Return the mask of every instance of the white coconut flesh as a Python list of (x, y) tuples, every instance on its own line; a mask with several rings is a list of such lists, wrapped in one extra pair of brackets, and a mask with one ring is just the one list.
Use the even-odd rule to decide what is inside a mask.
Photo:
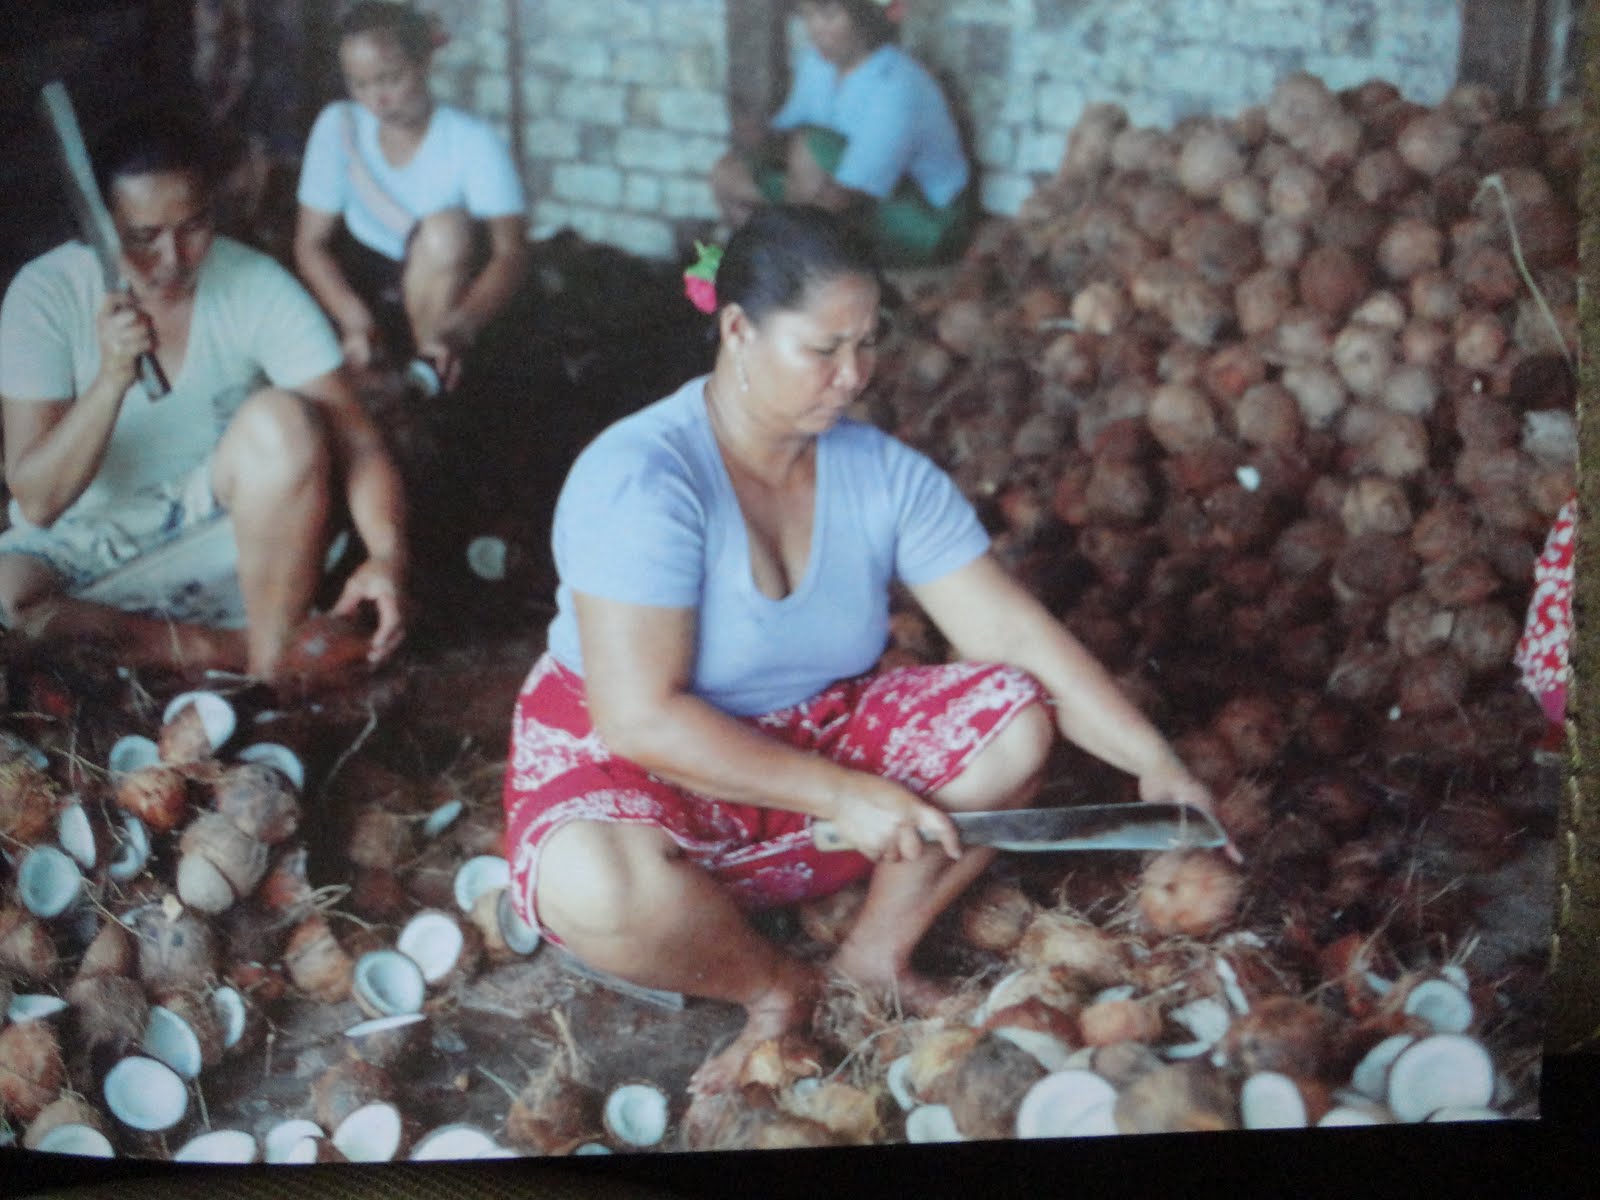
[(209, 1000), (211, 1010), (221, 1032), (223, 1049), (228, 1050), (237, 1045), (243, 1036), (248, 1023), (248, 1007), (243, 995), (235, 988), (224, 985), (211, 993)]
[(144, 869), (150, 855), (150, 842), (148, 832), (143, 822), (133, 814), (124, 814), (123, 833), (118, 851), (108, 867), (107, 872), (110, 878), (118, 882), (125, 882), (139, 875)]
[(507, 860), (502, 856), (482, 855), (470, 859), (461, 866), (454, 879), (454, 898), (462, 911), (470, 913), (479, 895), (493, 888), (508, 886), (510, 881), (510, 868)]
[(1353, 1069), (1350, 1085), (1360, 1094), (1373, 1100), (1381, 1101), (1385, 1098), (1388, 1073), (1396, 1058), (1417, 1040), (1413, 1035), (1399, 1034), (1384, 1039), (1375, 1045)]
[(176, 1012), (163, 1006), (155, 1005), (150, 1008), (141, 1047), (155, 1059), (164, 1064), (184, 1079), (195, 1079), (202, 1069), (202, 1052), (199, 1038), (186, 1020)]
[(377, 1101), (358, 1108), (342, 1121), (332, 1135), (333, 1144), (350, 1162), (391, 1162), (399, 1152), (403, 1133), (400, 1112), (391, 1102)]
[(446, 830), (460, 815), (464, 809), (464, 803), (458, 799), (453, 799), (434, 808), (425, 819), (421, 828), (423, 835), (427, 838), (435, 838)]
[(1439, 1109), (1449, 1107), (1487, 1107), (1493, 1097), (1495, 1081), (1493, 1062), (1484, 1047), (1474, 1039), (1457, 1034), (1438, 1034), (1423, 1039), (1408, 1047), (1396, 1058), (1389, 1071), (1386, 1096), (1389, 1109), (1401, 1122), (1420, 1121)]
[(430, 910), (416, 914), (402, 929), (396, 941), (397, 950), (415, 962), (427, 984), (434, 984), (445, 978), (458, 963), (465, 943), (465, 936), (458, 922), (446, 913)]
[(1054, 1072), (1035, 1083), (1024, 1096), (1016, 1116), (1016, 1133), (1019, 1138), (1045, 1138), (1071, 1136), (1078, 1125), (1095, 1110), (1115, 1104), (1117, 1092), (1110, 1082), (1089, 1070), (1067, 1069)]
[(34, 846), (23, 858), (17, 874), (17, 891), (22, 904), (33, 914), (45, 919), (57, 917), (70, 907), (82, 891), (83, 877), (76, 862), (66, 853), (51, 846)]
[(1439, 974), (1442, 979), (1454, 984), (1464, 992), (1470, 991), (1470, 980), (1464, 968), (1455, 963), (1449, 963), (1440, 968)]
[(304, 1161), (315, 1161), (316, 1140), (325, 1137), (325, 1131), (315, 1122), (301, 1117), (278, 1123), (267, 1130), (263, 1137), (264, 1161), (270, 1164), (291, 1162), (290, 1155), (301, 1142), (310, 1142), (312, 1158)]
[(1006, 1026), (993, 1030), (996, 1036), (1008, 1041), (1029, 1054), (1047, 1071), (1053, 1072), (1064, 1070), (1073, 1050), (1057, 1037), (1042, 1031), (1019, 1027)]
[(326, 1139), (320, 1134), (314, 1135), (302, 1136), (287, 1148), (278, 1159), (266, 1159), (270, 1163), (276, 1163), (284, 1165), (297, 1165), (314, 1164), (319, 1161), (319, 1147)]
[(572, 1152), (574, 1156), (609, 1155), (615, 1152), (603, 1143), (591, 1142), (580, 1145)]
[(152, 1058), (133, 1055), (120, 1061), (107, 1073), (103, 1086), (103, 1093), (109, 1110), (118, 1121), (134, 1129), (146, 1132), (157, 1132), (170, 1128), (183, 1118), (188, 1106), (188, 1092), (183, 1080), (169, 1066)]
[(906, 1119), (906, 1134), (908, 1142), (921, 1144), (944, 1142), (957, 1142), (967, 1140), (957, 1127), (951, 1109), (945, 1105), (922, 1105), (908, 1112)]
[(128, 735), (116, 740), (108, 754), (108, 769), (113, 777), (127, 774), (146, 766), (160, 763), (159, 747), (154, 740), (141, 735)]
[(352, 987), (357, 1000), (370, 1015), (385, 1016), (419, 1011), (423, 1002), (426, 986), (422, 972), (412, 959), (396, 950), (375, 950), (362, 955), (356, 962)]
[(603, 1118), (608, 1131), (618, 1140), (630, 1146), (644, 1147), (656, 1145), (666, 1136), (668, 1105), (667, 1096), (660, 1089), (648, 1084), (628, 1084), (615, 1089), (607, 1096), (603, 1109)]
[(82, 803), (73, 803), (64, 807), (58, 816), (57, 839), (60, 846), (82, 869), (91, 870), (97, 865), (98, 853), (92, 825)]
[(1241, 1123), (1245, 1129), (1275, 1129), (1304, 1128), (1309, 1125), (1309, 1117), (1303, 1097), (1293, 1079), (1278, 1072), (1264, 1071), (1250, 1076), (1242, 1086), (1239, 1099)]
[(502, 581), (506, 576), (508, 549), (504, 540), (491, 534), (474, 538), (466, 547), (466, 558), (469, 568), (478, 578), (491, 582)]
[(65, 1154), (98, 1158), (113, 1158), (115, 1154), (111, 1143), (102, 1132), (88, 1125), (77, 1123), (66, 1123), (52, 1129), (41, 1137), (34, 1148), (41, 1152)]
[(1228, 1001), (1239, 1015), (1247, 1014), (1250, 1010), (1249, 1001), (1239, 982), (1237, 974), (1232, 965), (1226, 958), (1219, 956), (1214, 961), (1215, 970)]
[(1172, 1010), (1167, 1014), (1173, 1022), (1189, 1030), (1195, 1036), (1192, 1042), (1166, 1048), (1163, 1052), (1168, 1059), (1177, 1060), (1199, 1057), (1216, 1045), (1226, 1034), (1232, 1022), (1232, 1015), (1224, 1002), (1214, 997), (1202, 997)]
[(1028, 975), (1027, 968), (1013, 970), (995, 983), (970, 1019), (970, 1024), (975, 1027), (981, 1027), (991, 1015), (1009, 1006), (1009, 1000), (1018, 983)]
[(907, 1078), (911, 1063), (911, 1055), (907, 1054), (896, 1059), (888, 1065), (886, 1076), (886, 1081), (891, 1095), (903, 1111), (908, 1111), (916, 1107), (918, 1102), (908, 1083)]
[(480, 1158), (499, 1148), (490, 1135), (478, 1127), (460, 1122), (438, 1128), (420, 1138), (413, 1148), (409, 1158), (414, 1161), (436, 1161)]
[(170, 723), (191, 704), (197, 709), (211, 749), (215, 751), (232, 737), (237, 724), (237, 717), (231, 704), (222, 696), (214, 692), (196, 691), (181, 694), (170, 701), (163, 713), (163, 724)]
[(254, 1137), (243, 1130), (225, 1130), (209, 1131), (188, 1141), (173, 1154), (173, 1161), (227, 1164), (250, 1164), (256, 1161), (259, 1148)]
[(264, 742), (250, 745), (241, 750), (236, 757), (239, 762), (255, 763), (275, 768), (288, 779), (297, 793), (303, 791), (305, 779), (305, 767), (300, 757), (287, 747), (277, 743)]
[(520, 955), (528, 955), (538, 948), (542, 940), (540, 933), (519, 914), (509, 888), (502, 890), (496, 906), (500, 933), (508, 948)]
[(10, 1022), (19, 1024), (31, 1021), (46, 1019), (68, 1008), (68, 1003), (62, 998), (45, 994), (20, 994), (13, 997), (6, 1011), (6, 1017)]
[(1427, 980), (1417, 985), (1406, 997), (1403, 1007), (1404, 1012), (1418, 1017), (1425, 1022), (1434, 1033), (1463, 1033), (1471, 1026), (1474, 1016), (1473, 1005), (1467, 993), (1450, 981), (1441, 978)]

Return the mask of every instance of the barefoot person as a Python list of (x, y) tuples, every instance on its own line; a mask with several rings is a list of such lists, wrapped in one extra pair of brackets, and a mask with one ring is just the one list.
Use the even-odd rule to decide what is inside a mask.
[(467, 112), (434, 101), (427, 89), (435, 27), (409, 4), (367, 0), (353, 5), (340, 22), (339, 61), (351, 101), (335, 102), (320, 114), (308, 139), (298, 191), (299, 207), (294, 249), (297, 270), (337, 325), (348, 361), (356, 368), (404, 363), (411, 355), (448, 390), (459, 383), (462, 359), (484, 328), (512, 298), (527, 272), (525, 194), (508, 148), (488, 124)]
[[(23, 267), (0, 305), (0, 396), (11, 526), (0, 538), (0, 617), (15, 634), (105, 640), (120, 664), (226, 668), (272, 679), (291, 633), (310, 609), (335, 524), (347, 515), (369, 554), (338, 597), (337, 612), (375, 606), (371, 659), (386, 657), (403, 636), (403, 501), (396, 471), (344, 378), (337, 340), (314, 301), (287, 271), (266, 256), (212, 231), (213, 168), (207, 131), (178, 113), (156, 112), (127, 119), (109, 132), (95, 156), (98, 182), (121, 239), (124, 291), (107, 292), (99, 263), (87, 245), (68, 242)], [(74, 595), (209, 521), (227, 525), (219, 542), (223, 577), (235, 572), (247, 622), (243, 630), (120, 611)], [(173, 388), (156, 401), (136, 381), (136, 360), (152, 351)]]
[[(730, 241), (716, 276), (720, 344), (713, 372), (608, 429), (577, 459), (562, 489), (553, 532), (559, 611), (517, 702), (505, 788), (513, 893), (525, 916), (592, 966), (644, 985), (738, 1003), (749, 1017), (740, 1037), (701, 1068), (691, 1086), (702, 1093), (727, 1087), (754, 1046), (808, 1023), (815, 972), (754, 931), (744, 912), (825, 894), (870, 873), (870, 891), (831, 968), (915, 1010), (935, 998), (934, 984), (911, 973), (910, 954), (933, 920), (990, 862), (991, 851), (961, 848), (945, 809), (996, 809), (1028, 802), (1057, 731), (1137, 778), (1143, 799), (1210, 803), (1205, 790), (1081, 646), (994, 562), (973, 509), (931, 461), (876, 429), (843, 416), (873, 375), (880, 318), (878, 273), (866, 243), (820, 208), (763, 208)], [(960, 654), (960, 662), (871, 673), (887, 642), (890, 584), (900, 579)], [(834, 820), (858, 852), (817, 852), (809, 832), (813, 818)]]
[(970, 167), (957, 126), (941, 88), (927, 70), (895, 44), (901, 0), (800, 0), (798, 6), (810, 43), (799, 62), (790, 94), (764, 130), (736, 133), (734, 150), (715, 165), (710, 182), (724, 218), (734, 229), (759, 207), (773, 201), (814, 204), (849, 216), (870, 233), (885, 267), (918, 267), (949, 260), (959, 253), (969, 235), (974, 209)]

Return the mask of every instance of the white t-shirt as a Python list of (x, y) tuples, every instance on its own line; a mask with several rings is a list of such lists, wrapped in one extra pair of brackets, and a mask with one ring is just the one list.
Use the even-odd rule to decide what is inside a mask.
[[(79, 516), (115, 506), (123, 495), (184, 479), (206, 461), (244, 398), (266, 384), (293, 389), (337, 368), (343, 360), (339, 344), (320, 308), (294, 277), (270, 257), (223, 236), (217, 236), (200, 268), (187, 351), (168, 395), (152, 402), (137, 381), (125, 396), (99, 473), (67, 512)], [(72, 400), (91, 384), (101, 365), (96, 320), (106, 290), (98, 262), (86, 245), (72, 241), (23, 266), (0, 303), (0, 396), (19, 403)], [(14, 501), (10, 516), (15, 525), (27, 525)]]
[(873, 666), (887, 643), (890, 585), (895, 578), (915, 587), (971, 563), (990, 543), (968, 500), (930, 459), (871, 425), (844, 419), (817, 439), (814, 520), (807, 568), (788, 596), (773, 600), (754, 586), (746, 522), (708, 420), (702, 377), (604, 431), (577, 457), (557, 502), (552, 539), (559, 576), (558, 613), (548, 630), (548, 646), (555, 659), (581, 675), (583, 670), (573, 591), (637, 605), (697, 610), (697, 642), (692, 691), (724, 711), (744, 716), (765, 713), (805, 700), (837, 680), (862, 674)]
[(298, 201), (310, 209), (342, 215), (349, 233), (370, 248), (399, 262), (405, 255), (405, 239), (371, 212), (351, 183), (344, 125), (354, 115), (356, 148), (371, 177), (388, 196), (416, 220), (448, 208), (461, 208), (477, 220), (521, 214), (526, 210), (525, 192), (506, 144), (484, 120), (446, 104), (435, 104), (426, 133), (410, 161), (397, 168), (387, 162), (378, 143), (378, 121), (366, 108), (345, 100), (328, 105), (317, 118), (307, 143), (298, 189)]

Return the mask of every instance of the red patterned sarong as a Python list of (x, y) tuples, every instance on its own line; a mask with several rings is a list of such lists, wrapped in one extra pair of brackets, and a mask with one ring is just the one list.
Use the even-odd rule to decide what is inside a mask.
[[(743, 907), (754, 910), (826, 895), (871, 872), (871, 861), (854, 852), (818, 852), (810, 842), (810, 817), (794, 812), (718, 801), (678, 787), (609, 752), (591, 726), (581, 678), (545, 654), (534, 665), (517, 700), (504, 792), (512, 893), (523, 917), (537, 926), (536, 875), (540, 848), (551, 833), (571, 820), (651, 824), (664, 830), (692, 861), (723, 883)], [(956, 663), (898, 668), (837, 683), (802, 704), (743, 721), (782, 742), (903, 784), (916, 794), (928, 795), (958, 776), (1019, 710), (1046, 697), (1040, 685), (1026, 672), (995, 664)]]
[(1514, 657), (1525, 687), (1539, 700), (1551, 722), (1560, 725), (1564, 720), (1567, 684), (1570, 676), (1569, 649), (1572, 631), (1573, 554), (1577, 515), (1575, 495), (1560, 509), (1535, 568), (1535, 586), (1522, 636)]

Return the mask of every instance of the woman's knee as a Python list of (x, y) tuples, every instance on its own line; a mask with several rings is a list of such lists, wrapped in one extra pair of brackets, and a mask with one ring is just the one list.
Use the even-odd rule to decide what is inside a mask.
[(616, 936), (639, 924), (641, 914), (649, 913), (660, 901), (670, 859), (676, 855), (676, 847), (662, 830), (652, 826), (574, 820), (552, 833), (540, 849), (536, 888), (539, 920), (563, 938)]
[(951, 808), (992, 808), (1024, 803), (1030, 796), (1048, 760), (1055, 734), (1053, 719), (1047, 704), (1035, 700), (1020, 709), (955, 779), (938, 792), (939, 799)]
[(63, 591), (65, 583), (61, 576), (40, 560), (24, 554), (0, 553), (0, 629), (16, 629), (32, 606)]
[(464, 209), (452, 208), (433, 213), (417, 222), (407, 246), (406, 259), (408, 268), (431, 271), (448, 271), (464, 269), (471, 261), (475, 248), (475, 222)]
[(251, 486), (280, 491), (327, 479), (333, 463), (328, 426), (314, 402), (291, 391), (271, 387), (256, 393), (239, 409), (219, 449), (217, 469), (219, 497), (228, 503), (239, 482), (247, 480)]

